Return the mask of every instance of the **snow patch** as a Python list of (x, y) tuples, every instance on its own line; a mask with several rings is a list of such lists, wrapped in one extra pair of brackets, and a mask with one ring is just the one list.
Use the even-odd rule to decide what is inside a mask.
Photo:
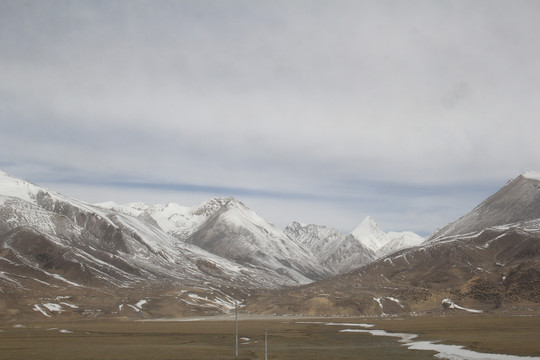
[(373, 300), (377, 302), (379, 305), (381, 309), (381, 314), (382, 316), (386, 316), (389, 315), (384, 312), (384, 308), (382, 302), (384, 299), (394, 302), (398, 305), (403, 309), (404, 309), (404, 307), (401, 303), (400, 300), (393, 297), (374, 297)]
[(363, 243), (366, 247), (375, 252), (384, 246), (388, 241), (385, 237), (385, 233), (381, 230), (373, 219), (369, 215), (351, 232), (351, 235)]
[(73, 286), (78, 287), (82, 287), (82, 285), (76, 283), (68, 280), (61, 276), (62, 275), (55, 274), (51, 274), (46, 272), (47, 274), (52, 276), (57, 279), (65, 282)]
[(128, 306), (134, 310), (138, 313), (142, 310), (141, 309), (133, 305), (129, 304), (126, 305)]
[(387, 314), (384, 313), (384, 309), (381, 301), (382, 298), (375, 298), (374, 296), (373, 300), (377, 302), (379, 305), (381, 309), (381, 312), (383, 316)]
[(325, 323), (325, 325), (334, 326), (352, 326), (366, 328), (371, 328), (375, 326), (376, 325), (371, 324), (359, 323), (336, 323), (330, 322), (332, 323)]
[(529, 171), (522, 174), (523, 177), (528, 179), (540, 181), (540, 172), (534, 171)]
[(51, 312), (59, 312), (59, 313), (63, 311), (62, 306), (58, 304), (54, 303), (44, 303), (46, 304), (41, 304)]
[(79, 306), (65, 302), (60, 302), (61, 305), (64, 305), (69, 307), (73, 309), (78, 309), (79, 307)]
[(385, 298), (396, 303), (403, 309), (404, 309), (404, 307), (401, 303), (400, 300), (397, 299), (392, 297), (387, 297)]
[(135, 306), (141, 310), (142, 310), (142, 306), (148, 303), (148, 300), (144, 299), (143, 299), (139, 301)]
[(478, 310), (466, 308), (458, 305), (454, 303), (451, 299), (446, 298), (442, 300), (443, 307), (444, 306), (451, 309), (455, 309), (462, 310), (473, 313), (480, 313), (484, 312), (482, 310)]
[(40, 305), (35, 304), (33, 308), (34, 311), (37, 311), (41, 313), (45, 316), (47, 317), (51, 317), (44, 309), (39, 306)]

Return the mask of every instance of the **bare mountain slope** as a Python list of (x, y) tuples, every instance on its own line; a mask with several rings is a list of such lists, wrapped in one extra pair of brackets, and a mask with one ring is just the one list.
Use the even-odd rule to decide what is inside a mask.
[(459, 219), (447, 225), (430, 236), (427, 241), (436, 241), (455, 236), (477, 232), (487, 228), (495, 226), (515, 223), (540, 218), (540, 173), (534, 172), (527, 172), (508, 182), (504, 187), (481, 203), (470, 212)]
[[(282, 290), (279, 296), (273, 296), (271, 302), (264, 293), (248, 305), (254, 311), (284, 313), (296, 312), (315, 315), (336, 314), (384, 314), (452, 311), (519, 312), (540, 311), (540, 215), (536, 212), (540, 204), (539, 190), (540, 178), (527, 173), (512, 181), (465, 216), (433, 235), (421, 245), (396, 252), (377, 260), (350, 273), (338, 276), (291, 290)], [(462, 307), (447, 305), (456, 302)]]

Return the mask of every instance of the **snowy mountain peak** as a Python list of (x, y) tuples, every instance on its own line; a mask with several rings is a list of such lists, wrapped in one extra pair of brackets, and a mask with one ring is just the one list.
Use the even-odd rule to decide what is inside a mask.
[(411, 232), (404, 232), (400, 233), (392, 232), (386, 233), (380, 229), (372, 218), (368, 215), (351, 234), (346, 235), (337, 230), (325, 226), (309, 224), (309, 225), (293, 222), (285, 228), (284, 233), (290, 237), (308, 248), (318, 257), (320, 262), (333, 269), (338, 273), (347, 272), (370, 262), (374, 259), (404, 248), (418, 245), (422, 242), (423, 238)]
[(375, 221), (372, 217), (368, 215), (364, 219), (361, 223), (362, 225), (362, 223), (371, 224), (375, 224), (376, 226), (376, 222)]
[(368, 215), (351, 233), (350, 235), (374, 253), (377, 257), (381, 257), (398, 250), (409, 247), (416, 246), (423, 242), (424, 239), (418, 235), (412, 232), (389, 232), (387, 233), (380, 229), (375, 221)]
[(210, 216), (219, 211), (226, 208), (230, 209), (233, 208), (241, 208), (245, 206), (232, 197), (228, 197), (224, 198), (215, 197), (210, 199), (207, 201), (199, 205), (193, 212), (195, 215), (199, 215)]
[(321, 254), (328, 245), (337, 241), (344, 235), (337, 230), (322, 225), (306, 224), (300, 223), (295, 221), (289, 225), (284, 229), (284, 233), (291, 238), (310, 249), (316, 254)]
[[(351, 233), (351, 235), (358, 239), (371, 238), (379, 238), (384, 236), (384, 232), (380, 229), (375, 221), (369, 216), (367, 216)], [(384, 244), (379, 245), (375, 243), (371, 244), (364, 244), (374, 251), (383, 246)]]
[(0, 178), (9, 178), (16, 179), (16, 178), (5, 172), (1, 170), (0, 171)]
[(520, 175), (523, 177), (527, 179), (533, 180), (540, 181), (540, 172), (534, 171), (529, 171), (522, 174)]
[(36, 194), (40, 191), (45, 191), (45, 190), (27, 181), (13, 176), (1, 171), (0, 174), (0, 196), (15, 197), (27, 201), (34, 201)]
[(298, 221), (293, 221), (291, 224), (286, 227), (286, 229), (299, 231), (310, 232), (316, 231), (319, 230), (327, 229), (327, 227), (323, 225), (306, 224), (297, 222)]
[(506, 226), (519, 222), (540, 219), (540, 187), (538, 182), (540, 181), (540, 173), (531, 171), (522, 174), (509, 182), (494, 194), (489, 197), (464, 216), (438, 230), (427, 239), (428, 242), (442, 240), (460, 235), (475, 233), (491, 227)]

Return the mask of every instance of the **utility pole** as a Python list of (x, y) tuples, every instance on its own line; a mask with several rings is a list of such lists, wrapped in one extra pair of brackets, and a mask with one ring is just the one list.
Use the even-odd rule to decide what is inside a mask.
[(265, 329), (265, 360), (268, 360), (267, 354), (268, 355), (267, 343), (267, 339), (268, 333), (267, 329)]
[(238, 304), (236, 300), (235, 303), (235, 329), (236, 347), (236, 357), (237, 359), (239, 354), (238, 347), (239, 343), (238, 328)]

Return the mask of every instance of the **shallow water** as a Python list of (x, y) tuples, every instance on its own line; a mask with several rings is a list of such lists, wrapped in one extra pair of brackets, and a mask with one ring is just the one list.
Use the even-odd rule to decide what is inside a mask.
[[(471, 350), (464, 349), (464, 346), (456, 345), (439, 344), (435, 342), (427, 341), (413, 341), (417, 336), (416, 334), (402, 333), (392, 333), (384, 330), (354, 329), (344, 329), (339, 331), (342, 333), (368, 333), (375, 336), (383, 336), (400, 338), (399, 342), (411, 350), (416, 350), (433, 351), (437, 353), (435, 357), (443, 359), (458, 360), (524, 360), (528, 359), (533, 360), (540, 360), (540, 357), (521, 356), (501, 354), (493, 354), (476, 352)], [(370, 324), (342, 324), (345, 326), (356, 326), (365, 328), (374, 326)], [(329, 323), (325, 325), (341, 325), (338, 323)]]

